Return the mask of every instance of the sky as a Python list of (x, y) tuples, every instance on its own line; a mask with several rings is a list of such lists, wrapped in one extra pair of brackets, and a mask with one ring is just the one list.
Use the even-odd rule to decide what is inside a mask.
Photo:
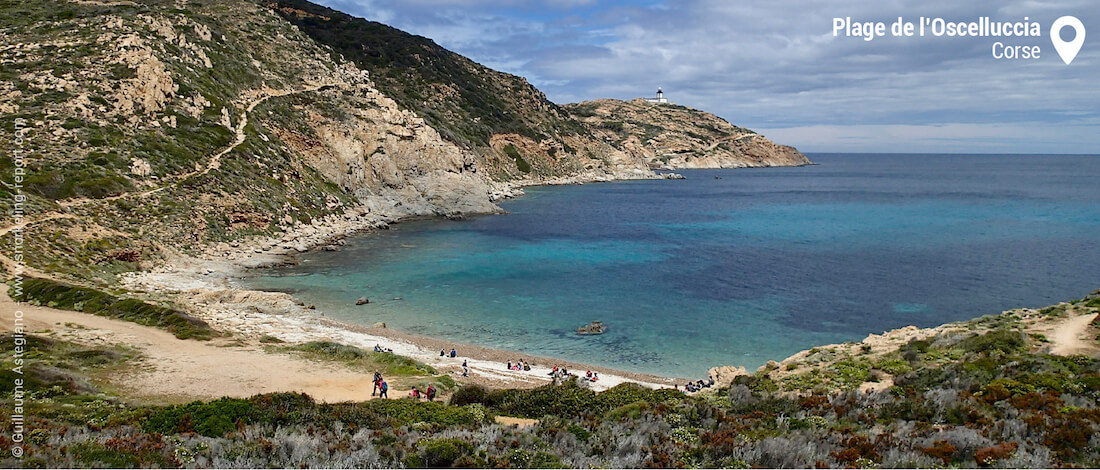
[[(672, 102), (715, 113), (731, 122), (807, 152), (1100, 153), (1100, 3), (1095, 0), (1016, 0), (989, 2), (872, 0), (808, 1), (676, 0), (315, 0), (329, 7), (433, 39), (436, 43), (494, 69), (523, 76), (558, 104), (603, 98), (628, 99), (653, 96), (659, 85)], [(921, 16), (955, 22), (976, 22), (981, 16), (1000, 21), (1040, 23), (1040, 37), (1025, 37), (892, 37), (888, 31), (899, 16), (916, 24)], [(1064, 14), (1080, 18), (1086, 30), (1084, 44), (1071, 64), (1063, 63), (1049, 37), (1052, 23)], [(854, 22), (885, 22), (888, 35), (870, 40), (833, 34), (834, 18), (848, 17)], [(1010, 46), (1039, 46), (1039, 59), (994, 59), (992, 48), (997, 41)], [(1069, 28), (1061, 34), (1067, 42), (1074, 36)]]

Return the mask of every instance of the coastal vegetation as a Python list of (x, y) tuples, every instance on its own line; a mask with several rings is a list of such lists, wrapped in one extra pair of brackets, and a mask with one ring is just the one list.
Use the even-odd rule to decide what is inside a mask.
[(137, 299), (116, 296), (97, 289), (76, 286), (48, 279), (34, 278), (25, 278), (20, 289), (10, 288), (9, 293), (14, 300), (25, 303), (81, 312), (128, 321), (169, 331), (181, 339), (207, 340), (220, 334), (203, 321), (175, 308), (157, 305)]
[[(1100, 466), (1100, 360), (1087, 356), (1049, 355), (1049, 341), (1036, 331), (1078, 316), (1099, 313), (1094, 296), (1040, 310), (1017, 310), (937, 328), (930, 334), (887, 346), (869, 343), (822, 346), (749, 375), (742, 375), (715, 392), (687, 395), (672, 389), (655, 390), (628, 383), (597, 393), (574, 382), (522, 390), (465, 385), (452, 392), (448, 403), (401, 399), (322, 404), (303, 394), (280, 393), (169, 405), (143, 403), (110, 393), (109, 374), (134, 360), (136, 353), (110, 346), (84, 346), (42, 336), (27, 337), (35, 353), (26, 363), (31, 421), (22, 466), (288, 467), (292, 466), (557, 468), (562, 467), (965, 467), (1023, 467)], [(336, 343), (307, 343), (293, 347), (305, 353), (326, 353), (342, 361), (361, 361), (370, 354)], [(538, 419), (533, 426), (518, 427), (497, 422), (497, 415)], [(12, 339), (5, 338), (4, 374), (11, 375)]]
[(441, 374), (430, 366), (408, 357), (388, 352), (367, 351), (357, 347), (330, 341), (311, 341), (294, 345), (268, 346), (268, 350), (274, 352), (280, 351), (293, 353), (309, 359), (317, 361), (338, 363), (348, 368), (366, 373), (377, 370), (395, 387), (416, 387), (420, 390), (426, 390), (430, 384), (443, 392), (456, 388), (456, 382), (449, 375)]
[[(43, 2), (5, 2), (0, 21), (12, 46), (0, 50), (0, 112), (11, 116), (3, 128), (13, 134), (15, 117), (31, 124), (23, 150), (34, 156), (26, 167), (27, 263), (46, 277), (28, 278), (8, 292), (18, 302), (86, 313), (163, 329), (182, 339), (205, 340), (229, 348), (237, 346), (195, 314), (214, 321), (226, 313), (181, 294), (158, 296), (121, 287), (126, 273), (141, 272), (179, 258), (223, 261), (235, 254), (299, 253), (337, 236), (411, 216), (493, 212), (491, 201), (510, 194), (490, 186), (501, 181), (638, 177), (646, 166), (758, 166), (808, 163), (802, 154), (711, 115), (679, 106), (653, 106), (609, 100), (559, 107), (520, 77), (493, 71), (422, 38), (299, 0), (199, 2)], [(933, 334), (887, 347), (858, 344), (824, 346), (697, 395), (625, 384), (598, 393), (576, 382), (525, 389), (489, 389), (410, 358), (329, 341), (290, 342), (262, 335), (259, 348), (370, 374), (378, 369), (397, 385), (438, 388), (447, 401), (428, 403), (406, 398), (328, 404), (297, 392), (179, 402), (163, 397), (137, 397), (122, 390), (128, 371), (166, 366), (143, 362), (142, 350), (98, 337), (75, 339), (46, 328), (0, 336), (3, 393), (24, 398), (24, 458), (0, 457), (4, 467), (754, 467), (1007, 467), (1100, 466), (1100, 364), (1094, 357), (1051, 355), (1049, 338), (1034, 326), (1100, 312), (1097, 295), (1026, 314), (1015, 312), (952, 325)], [(229, 297), (238, 292), (208, 280), (206, 265), (198, 262), (199, 295)], [(325, 232), (325, 223), (365, 206), (373, 220)], [(16, 185), (0, 180), (0, 211), (13, 214)], [(531, 426), (512, 426), (500, 417), (536, 420)], [(3, 158), (0, 173), (14, 174), (15, 163)], [(13, 259), (0, 258), (5, 274), (12, 275)], [(0, 151), (13, 155), (13, 139), (5, 139)], [(9, 249), (13, 225), (1, 227)], [(275, 241), (262, 247), (248, 243), (262, 237)], [(15, 442), (5, 433), (0, 446), (9, 449)], [(1095, 320), (1087, 333), (1096, 338), (1100, 327)]]

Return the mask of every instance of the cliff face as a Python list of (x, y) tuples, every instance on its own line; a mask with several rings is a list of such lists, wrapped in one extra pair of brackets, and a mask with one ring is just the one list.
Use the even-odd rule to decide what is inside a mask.
[[(248, 1), (188, 2), (183, 9), (173, 1), (69, 3), (49, 0), (8, 5), (0, 14), (8, 44), (1, 49), (0, 106), (10, 133), (15, 119), (26, 119), (23, 149), (27, 154), (27, 232), (35, 234), (27, 255), (30, 267), (109, 284), (116, 273), (138, 269), (174, 250), (188, 250), (207, 243), (275, 233), (362, 204), (391, 216), (493, 212), (491, 181), (470, 152), (445, 139), (421, 118), (382, 94), (363, 71), (337, 57), (266, 7)], [(2, 152), (11, 156), (15, 141), (4, 138)], [(0, 170), (12, 175), (13, 160), (4, 158)], [(3, 193), (17, 192), (10, 179), (4, 177)], [(11, 210), (12, 197), (2, 197), (3, 210)]]
[[(113, 284), (119, 273), (142, 269), (171, 253), (258, 236), (275, 236), (325, 217), (369, 212), (375, 218), (496, 212), (493, 201), (509, 193), (503, 182), (538, 183), (653, 177), (650, 166), (662, 160), (673, 168), (754, 166), (807, 163), (802, 155), (704, 113), (679, 108), (605, 101), (558, 107), (522, 78), (490, 70), (419, 37), (298, 0), (191, 2), (161, 0), (85, 2), (43, 1), (11, 3), (0, 11), (0, 27), (8, 41), (0, 50), (0, 108), (10, 133), (17, 118), (26, 122), (22, 149), (28, 156), (22, 189), (5, 177), (0, 186), (0, 210), (13, 211), (12, 193), (26, 193), (27, 231), (36, 235), (26, 249), (30, 267), (87, 282)], [(0, 159), (0, 173), (13, 175), (13, 160)], [(16, 141), (3, 139), (0, 152), (11, 156)], [(14, 263), (0, 254), (0, 266), (9, 271)], [(631, 116), (616, 125), (618, 113)]]
[(570, 113), (592, 130), (593, 134), (634, 157), (644, 159), (652, 168), (669, 169), (696, 168), (732, 168), (806, 165), (812, 162), (795, 148), (777, 144), (750, 130), (735, 126), (715, 115), (683, 106), (668, 104), (655, 105), (638, 98), (628, 102), (609, 99), (602, 99), (564, 106)]
[(440, 46), (429, 39), (404, 32), (383, 24), (358, 18), (303, 0), (278, 0), (267, 5), (313, 39), (369, 73), (377, 88), (405, 108), (414, 111), (448, 141), (477, 156), (480, 165), (497, 180), (524, 180), (568, 176), (583, 172), (607, 175), (646, 168), (645, 161), (630, 158), (617, 149), (594, 137), (590, 131), (523, 78), (487, 68)]

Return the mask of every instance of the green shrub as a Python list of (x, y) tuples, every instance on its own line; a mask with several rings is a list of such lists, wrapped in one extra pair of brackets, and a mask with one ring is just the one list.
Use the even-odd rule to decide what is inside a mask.
[(460, 406), (476, 403), (484, 404), (489, 393), (487, 389), (483, 386), (474, 384), (475, 385), (465, 385), (454, 392), (451, 397), (449, 402), (451, 405)]
[(453, 465), (456, 460), (463, 456), (473, 454), (476, 450), (473, 445), (462, 440), (453, 438), (438, 438), (423, 440), (418, 443), (422, 465), (430, 468), (449, 467)]
[(588, 441), (591, 436), (591, 432), (590, 432), (582, 426), (575, 423), (570, 423), (566, 428), (567, 431), (572, 434), (580, 441), (584, 442)]
[(573, 380), (560, 385), (547, 385), (529, 390), (507, 389), (488, 391), (478, 386), (467, 386), (455, 392), (451, 400), (452, 404), (480, 403), (504, 415), (538, 419), (548, 415), (564, 417), (573, 417), (585, 415), (602, 416), (612, 411), (634, 403), (664, 403), (684, 400), (685, 396), (679, 391), (672, 389), (653, 390), (631, 383), (621, 384), (598, 394), (591, 390), (580, 386)]
[(93, 440), (77, 444), (73, 449), (73, 454), (79, 462), (91, 467), (102, 466), (112, 468), (131, 468), (138, 467), (141, 462), (137, 455), (132, 452), (122, 451), (110, 449), (98, 442)]
[(286, 347), (287, 350), (301, 353), (312, 359), (321, 360), (339, 361), (363, 370), (381, 370), (385, 375), (400, 376), (432, 375), (438, 373), (435, 369), (425, 364), (407, 357), (387, 352), (380, 352), (366, 351), (357, 347), (329, 341), (313, 341)]
[(291, 347), (292, 349), (309, 353), (318, 354), (330, 359), (348, 361), (353, 361), (367, 357), (367, 353), (361, 349), (356, 347), (330, 341), (312, 341)]
[(505, 154), (514, 160), (519, 170), (524, 173), (529, 173), (531, 170), (531, 166), (522, 156), (513, 144), (508, 144), (503, 149)]
[(475, 425), (486, 424), (492, 421), (492, 415), (480, 413), (473, 409), (468, 407), (453, 406), (439, 402), (420, 402), (405, 400), (373, 400), (357, 405), (381, 416), (389, 417), (402, 425), (406, 425), (420, 422), (445, 425)]
[(909, 372), (913, 369), (909, 362), (900, 358), (892, 357), (890, 358), (883, 358), (874, 364), (874, 368), (881, 370), (892, 375), (897, 375)]
[(1003, 329), (998, 329), (983, 334), (975, 335), (965, 339), (959, 343), (959, 347), (967, 352), (980, 353), (990, 353), (995, 351), (999, 351), (1005, 353), (1011, 353), (1023, 351), (1026, 347), (1026, 341), (1022, 333)]
[(640, 401), (629, 404), (611, 410), (604, 414), (604, 419), (613, 421), (628, 420), (635, 420), (641, 417), (642, 413), (648, 409), (648, 403), (643, 401)]
[(141, 425), (146, 432), (154, 432), (164, 434), (172, 434), (184, 432), (194, 432), (209, 437), (218, 437), (236, 429), (238, 419), (247, 424), (255, 420), (257, 410), (255, 404), (249, 399), (224, 398), (208, 402), (197, 401), (184, 405), (169, 406), (150, 415)]
[(206, 322), (175, 309), (155, 305), (136, 299), (122, 299), (95, 289), (70, 285), (47, 279), (27, 278), (24, 282), (21, 296), (12, 288), (9, 293), (14, 299), (38, 305), (45, 305), (50, 307), (87, 313), (134, 322), (142, 325), (157, 327), (171, 332), (180, 339), (196, 339), (205, 340), (216, 336), (217, 332), (210, 328)]

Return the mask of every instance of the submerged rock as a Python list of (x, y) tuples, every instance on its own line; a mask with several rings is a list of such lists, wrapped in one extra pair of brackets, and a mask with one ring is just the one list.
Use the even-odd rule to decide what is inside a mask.
[(355, 305), (361, 305), (368, 304), (370, 301), (368, 297), (361, 297), (356, 300)]
[(578, 334), (583, 335), (595, 335), (602, 334), (606, 331), (607, 327), (602, 322), (598, 321), (594, 321), (589, 324), (581, 327), (576, 330)]

